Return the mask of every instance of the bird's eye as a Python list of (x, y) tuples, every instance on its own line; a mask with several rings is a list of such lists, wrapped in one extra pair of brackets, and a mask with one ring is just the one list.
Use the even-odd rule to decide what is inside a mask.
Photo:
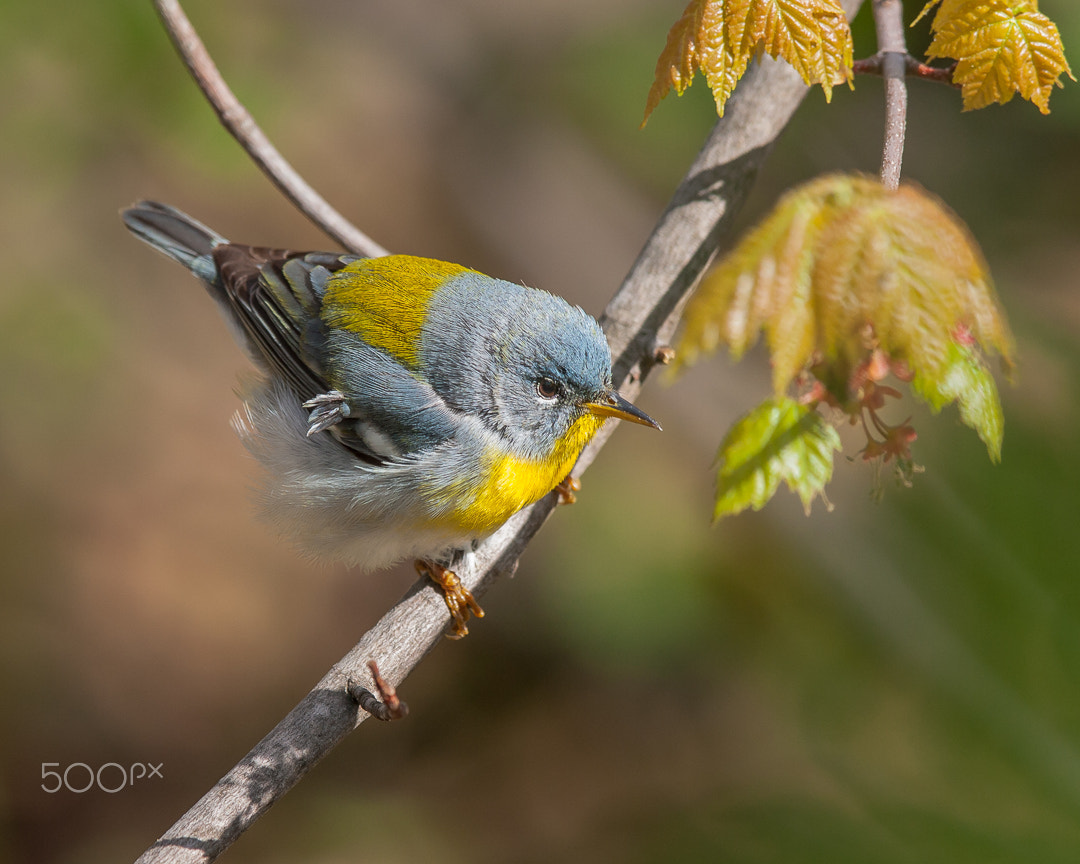
[(556, 398), (560, 391), (558, 383), (554, 380), (548, 377), (542, 377), (536, 383), (536, 392), (542, 399), (551, 400)]

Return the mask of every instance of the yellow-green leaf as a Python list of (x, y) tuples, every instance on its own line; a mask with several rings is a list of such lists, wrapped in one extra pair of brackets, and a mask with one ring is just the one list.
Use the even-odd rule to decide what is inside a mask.
[(781, 396), (795, 376), (810, 363), (817, 346), (818, 330), (814, 277), (822, 230), (835, 216), (835, 210), (849, 207), (863, 178), (832, 175), (788, 192), (762, 224), (753, 230), (713, 271), (706, 275), (685, 312), (676, 363), (689, 366), (703, 353), (712, 353), (721, 344), (727, 345), (736, 360), (756, 342), (759, 332), (765, 330), (773, 364), (774, 394)]
[(701, 0), (691, 0), (680, 19), (670, 29), (665, 47), (658, 58), (653, 81), (647, 99), (644, 124), (648, 117), (672, 88), (680, 95), (691, 85), (694, 76), (699, 67), (699, 36), (702, 26), (704, 9)]
[[(1013, 346), (1005, 320), (999, 309), (985, 260), (965, 225), (941, 201), (913, 184), (905, 184), (893, 193), (871, 178), (864, 178), (851, 205), (833, 219), (821, 236), (815, 271), (822, 351), (826, 357), (844, 358), (853, 366), (869, 347), (879, 347), (892, 357), (906, 362), (915, 370), (938, 375), (947, 362), (947, 351), (957, 325), (968, 328), (977, 342), (1001, 353), (1008, 360)], [(866, 345), (866, 326), (872, 327), (874, 346)]]
[(992, 376), (979, 355), (970, 347), (953, 341), (949, 346), (947, 364), (938, 376), (917, 373), (912, 381), (912, 389), (936, 412), (953, 401), (958, 402), (961, 418), (964, 423), (975, 430), (986, 446), (991, 460), (996, 463), (1000, 460), (1003, 431), (1003, 416), (997, 389)]
[[(1049, 113), (1049, 95), (1064, 73), (1075, 80), (1067, 62), (1059, 32), (1051, 20), (1039, 11), (1035, 0), (946, 0), (937, 11), (932, 26), (934, 38), (927, 51), (930, 58), (950, 58), (958, 62), (952, 79), (961, 86), (964, 109), (970, 110), (1008, 101), (1017, 93), (1037, 106), (1042, 113)], [(932, 6), (933, 2), (923, 9), (923, 15)]]
[(815, 497), (821, 494), (832, 476), (834, 451), (842, 449), (837, 431), (815, 411), (788, 398), (767, 400), (736, 423), (728, 433), (720, 447), (714, 519), (737, 513), (750, 507), (758, 511), (773, 497), (782, 481), (799, 496), (808, 514)]
[(969, 334), (974, 343), (1001, 354), (1010, 364), (1013, 341), (997, 301), (984, 259), (963, 223), (942, 202), (911, 183), (891, 192), (875, 179), (857, 175), (827, 175), (788, 192), (765, 219), (704, 279), (687, 308), (677, 351), (681, 364), (688, 364), (725, 343), (738, 358), (764, 330), (772, 357), (774, 394), (781, 397), (800, 372), (832, 365), (832, 380), (843, 382), (875, 349), (934, 379), (944, 374), (957, 327)]
[(852, 43), (848, 22), (837, 0), (691, 0), (682, 16), (670, 30), (665, 47), (658, 59), (653, 83), (648, 94), (644, 122), (673, 87), (680, 96), (692, 82), (694, 74), (700, 69), (712, 91), (719, 115), (723, 116), (725, 105), (751, 59), (763, 53), (790, 63), (807, 84), (820, 84), (829, 99), (833, 85), (841, 81), (851, 81)]
[(773, 58), (783, 59), (796, 69), (806, 84), (821, 84), (828, 102), (834, 83), (851, 79), (852, 45), (850, 31), (844, 11), (835, 0), (759, 0), (754, 5), (754, 13), (749, 18), (752, 31), (759, 41), (760, 49)]

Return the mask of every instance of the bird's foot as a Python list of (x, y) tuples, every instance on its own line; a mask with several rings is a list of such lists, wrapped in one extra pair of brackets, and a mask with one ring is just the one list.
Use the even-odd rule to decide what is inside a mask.
[(469, 633), (466, 623), (471, 614), (478, 618), (484, 617), (484, 612), (471, 593), (452, 570), (436, 562), (428, 560), (416, 560), (415, 565), (418, 574), (426, 576), (442, 590), (452, 619), (452, 631), (446, 635), (452, 639), (460, 639)]
[(581, 483), (578, 479), (568, 475), (554, 489), (558, 496), (558, 504), (565, 505), (577, 503), (576, 493), (581, 490)]
[(307, 437), (312, 436), (341, 422), (349, 416), (350, 410), (345, 396), (341, 391), (333, 390), (326, 393), (320, 394), (303, 403), (303, 407), (309, 410)]

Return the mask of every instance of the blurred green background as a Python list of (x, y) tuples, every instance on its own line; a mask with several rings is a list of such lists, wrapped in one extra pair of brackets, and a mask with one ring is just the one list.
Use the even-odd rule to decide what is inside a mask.
[[(1005, 456), (998, 468), (952, 409), (933, 419), (905, 399), (894, 419), (916, 414), (917, 483), (870, 503), (871, 470), (841, 459), (829, 495), (836, 509), (807, 517), (787, 492), (765, 511), (709, 526), (712, 457), (725, 428), (768, 390), (767, 358), (756, 352), (738, 367), (718, 357), (667, 388), (652, 380), (639, 401), (667, 430), (621, 429), (588, 475), (578, 505), (559, 511), (528, 552), (518, 576), (484, 598), (488, 616), (463, 643), (441, 645), (402, 688), (414, 712), (405, 723), (365, 725), (227, 853), (229, 862), (549, 862), (1068, 862), (1080, 860), (1080, 453), (1076, 440), (1080, 383), (1080, 86), (1067, 82), (1044, 118), (1027, 102), (961, 115), (957, 92), (913, 83), (905, 174), (948, 200), (981, 241), (1019, 339), (1019, 384), (1004, 388)], [(249, 368), (195, 281), (127, 236), (116, 210), (141, 196), (172, 202), (240, 242), (320, 248), (329, 244), (287, 205), (218, 126), (164, 36), (149, 2), (39, 3), (0, 0), (0, 239), (6, 273), (0, 293), (0, 861), (93, 863), (134, 859), (273, 725), (413, 581), (409, 567), (369, 576), (305, 563), (253, 517), (247, 494), (255, 472), (229, 427), (236, 377)], [(614, 291), (715, 117), (703, 83), (663, 104), (643, 132), (637, 129), (656, 57), (683, 0), (344, 2), (340, 0), (191, 0), (186, 7), (230, 83), (297, 169), (368, 233), (393, 250), (441, 257), (558, 292), (597, 314)], [(856, 91), (812, 92), (770, 159), (741, 222), (748, 227), (787, 186), (833, 168), (877, 170), (882, 122), (881, 81), (861, 78)], [(42, 764), (163, 763), (163, 776), (115, 793), (42, 792)], [(1080, 6), (1044, 0), (1080, 67)], [(867, 8), (857, 25), (857, 56), (872, 52)]]

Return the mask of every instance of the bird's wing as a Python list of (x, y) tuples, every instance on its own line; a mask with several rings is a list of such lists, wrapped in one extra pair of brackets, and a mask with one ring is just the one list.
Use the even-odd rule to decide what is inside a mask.
[(328, 361), (333, 366), (332, 377), (349, 421), (335, 425), (335, 435), (351, 434), (363, 441), (367, 449), (382, 458), (403, 456), (432, 448), (457, 435), (463, 422), (461, 415), (449, 408), (443, 398), (418, 374), (408, 369), (384, 351), (369, 344), (355, 333), (342, 330), (331, 330), (325, 348)]
[(306, 253), (227, 244), (214, 248), (213, 255), (222, 287), (254, 356), (286, 381), (303, 401), (330, 390), (317, 350), (321, 338), (317, 332), (321, 326), (319, 316), (325, 284), (330, 275), (358, 258), (354, 255), (339, 255), (331, 253)]
[(226, 244), (212, 250), (224, 292), (256, 358), (285, 381), (311, 411), (309, 434), (325, 431), (366, 461), (380, 462), (431, 447), (451, 437), (460, 420), (428, 384), (384, 352), (369, 345), (356, 334), (327, 329), (320, 317), (328, 278), (360, 257), (327, 253), (302, 253)]

